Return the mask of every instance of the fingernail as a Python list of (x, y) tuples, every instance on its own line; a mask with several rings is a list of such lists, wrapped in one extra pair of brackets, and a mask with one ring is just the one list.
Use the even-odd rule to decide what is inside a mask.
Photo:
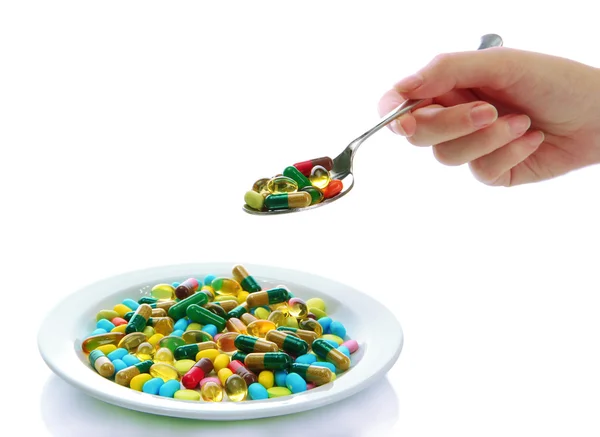
[(489, 104), (480, 104), (471, 109), (471, 117), (473, 125), (477, 128), (480, 128), (489, 125), (495, 121), (498, 115), (497, 111), (495, 107)]
[(390, 123), (390, 129), (395, 133), (399, 135), (406, 136), (406, 133), (403, 128), (399, 120), (394, 120), (394, 121)]
[(421, 86), (423, 82), (423, 78), (418, 74), (414, 74), (403, 79), (396, 84), (395, 87), (398, 91), (403, 92), (407, 92), (412, 91)]
[(520, 136), (524, 133), (530, 128), (531, 122), (530, 118), (526, 115), (512, 115), (508, 120), (509, 129), (511, 134), (516, 137)]

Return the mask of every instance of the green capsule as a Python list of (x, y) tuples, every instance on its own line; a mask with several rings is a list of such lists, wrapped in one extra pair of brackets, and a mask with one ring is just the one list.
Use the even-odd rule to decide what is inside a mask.
[(203, 325), (212, 324), (216, 326), (219, 332), (224, 331), (226, 324), (226, 320), (223, 318), (200, 306), (196, 304), (191, 304), (186, 310), (186, 314), (188, 318), (194, 322), (199, 323)]
[(310, 194), (303, 191), (295, 192), (279, 194), (272, 194), (266, 197), (264, 204), (267, 209), (272, 210), (284, 209), (301, 208), (309, 206), (311, 204), (312, 198)]
[(311, 196), (311, 205), (319, 203), (323, 200), (324, 196), (322, 192), (317, 188), (312, 186), (308, 186), (298, 190), (300, 191), (309, 193)]
[(248, 307), (246, 303), (245, 302), (243, 303), (227, 313), (227, 318), (236, 318), (240, 319), (242, 315), (248, 312)]
[(309, 382), (313, 382), (318, 386), (330, 383), (333, 377), (333, 372), (329, 368), (301, 363), (292, 363), (290, 367), (290, 372), (297, 373), (304, 379)]
[(243, 352), (238, 350), (239, 351), (234, 352), (231, 358), (231, 361), (233, 361), (237, 360), (243, 363), (244, 363), (245, 358), (247, 355), (247, 354)]
[(283, 172), (283, 176), (287, 177), (295, 181), (297, 184), (298, 190), (308, 186), (312, 185), (309, 179), (301, 173), (299, 172), (297, 168), (293, 166), (288, 166), (290, 167), (285, 168)]
[(237, 349), (243, 352), (249, 353), (256, 352), (276, 352), (279, 350), (278, 346), (274, 343), (270, 341), (248, 335), (241, 334), (237, 336), (234, 341), (234, 344)]
[(147, 304), (141, 304), (135, 311), (128, 323), (125, 330), (125, 333), (128, 334), (135, 332), (142, 332), (146, 326), (148, 320), (151, 316), (152, 312), (151, 306)]
[(221, 317), (226, 320), (228, 319), (227, 313), (221, 306), (216, 303), (211, 302), (204, 305), (203, 307), (213, 313), (220, 317)]
[(182, 346), (177, 347), (174, 352), (174, 358), (177, 360), (186, 359), (190, 359), (194, 360), (199, 351), (210, 349), (218, 349), (216, 343), (212, 341), (203, 342), (192, 344), (186, 344)]
[(250, 308), (272, 305), (275, 304), (285, 302), (289, 299), (289, 295), (288, 291), (284, 288), (275, 288), (268, 290), (249, 294), (246, 300), (247, 306)]
[(289, 368), (293, 361), (289, 355), (283, 352), (270, 352), (266, 353), (249, 353), (245, 358), (244, 363), (248, 369), (253, 371), (264, 370), (281, 370)]
[(351, 364), (350, 358), (349, 358), (336, 348), (334, 347), (325, 340), (320, 338), (315, 340), (312, 344), (312, 350), (318, 357), (327, 361), (335, 365), (338, 370), (344, 371), (349, 369)]
[(297, 182), (290, 178), (285, 176), (278, 176), (271, 179), (267, 184), (267, 190), (272, 194), (276, 194), (296, 192), (298, 190), (298, 186)]
[(138, 301), (139, 304), (152, 304), (157, 302), (159, 300), (156, 298), (148, 296), (143, 296), (145, 297), (141, 297)]
[(190, 305), (195, 304), (201, 306), (205, 305), (209, 300), (205, 293), (198, 292), (176, 303), (168, 309), (168, 315), (175, 320), (178, 320), (182, 318), (186, 315), (186, 310)]
[(201, 330), (188, 330), (190, 331), (185, 331), (181, 337), (185, 342), (186, 344), (206, 342), (207, 341), (213, 341), (213, 337), (208, 333)]
[(307, 342), (296, 336), (291, 333), (279, 330), (272, 330), (267, 333), (265, 339), (274, 343), (282, 350), (293, 355), (298, 356), (306, 354), (308, 351), (309, 346)]
[(262, 291), (261, 287), (255, 279), (248, 272), (242, 265), (237, 265), (233, 268), (232, 272), (235, 279), (242, 287), (242, 289), (250, 293)]

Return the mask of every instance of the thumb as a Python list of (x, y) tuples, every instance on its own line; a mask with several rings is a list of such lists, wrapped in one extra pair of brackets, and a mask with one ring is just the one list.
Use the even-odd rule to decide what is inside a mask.
[(454, 89), (483, 87), (495, 89), (503, 89), (516, 82), (523, 75), (522, 53), (516, 50), (503, 47), (497, 47), (482, 50), (448, 53), (436, 56), (430, 63), (413, 75), (406, 77), (393, 87), (406, 98), (415, 99), (434, 98), (442, 95)]

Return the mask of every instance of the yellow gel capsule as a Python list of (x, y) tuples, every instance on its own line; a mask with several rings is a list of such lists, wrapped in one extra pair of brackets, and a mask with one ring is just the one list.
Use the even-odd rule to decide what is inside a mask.
[(159, 342), (164, 336), (164, 335), (156, 333), (155, 334), (149, 337), (147, 342), (151, 344), (156, 348)]
[(153, 346), (148, 342), (144, 342), (140, 344), (136, 350), (135, 356), (142, 361), (151, 360), (153, 359), (154, 354), (155, 350)]
[(258, 382), (262, 385), (267, 389), (268, 389), (274, 386), (274, 373), (268, 370), (264, 370), (259, 373), (258, 378)]
[(174, 393), (174, 398), (182, 400), (199, 401), (201, 394), (194, 390), (184, 389), (182, 390), (178, 390), (178, 391)]
[(175, 289), (172, 285), (168, 284), (156, 284), (151, 290), (151, 296), (159, 300), (171, 300), (175, 299)]
[(112, 332), (116, 332), (125, 333), (125, 332), (127, 325), (125, 324), (121, 324), (123, 325), (116, 326), (110, 331)]
[(275, 330), (277, 327), (275, 323), (271, 321), (267, 320), (256, 320), (252, 322), (247, 326), (247, 333), (252, 336), (261, 338), (265, 338), (267, 333), (271, 330)]
[(217, 375), (222, 385), (224, 385), (226, 381), (233, 373), (230, 369), (226, 367), (218, 371)]
[(112, 344), (108, 344), (100, 346), (95, 350), (99, 350), (101, 351), (106, 355), (107, 355), (117, 349), (116, 345)]
[(130, 382), (130, 388), (134, 390), (139, 391), (141, 392), (144, 384), (148, 381), (153, 378), (150, 374), (144, 373), (145, 374), (140, 374), (133, 377)]
[(317, 308), (322, 311), (326, 313), (326, 305), (324, 301), (322, 299), (318, 298), (311, 298), (306, 301), (306, 305), (310, 308)]
[(343, 339), (338, 336), (331, 334), (323, 334), (321, 338), (325, 340), (331, 340), (335, 342), (339, 345), (341, 345), (344, 341)]
[(189, 324), (185, 330), (186, 331), (198, 331), (202, 329), (202, 325), (201, 324), (196, 322), (193, 322)]
[(322, 189), (326, 188), (329, 183), (331, 179), (330, 173), (323, 166), (317, 165), (312, 168), (310, 173), (309, 180), (313, 186)]
[(133, 332), (126, 335), (119, 341), (118, 348), (125, 348), (130, 352), (135, 351), (140, 344), (146, 341), (146, 336), (141, 332)]
[(241, 290), (238, 295), (237, 298), (237, 302), (240, 304), (244, 303), (250, 293), (244, 290)]
[(168, 317), (159, 317), (157, 318), (153, 318), (153, 330), (154, 330), (153, 334), (156, 333), (162, 334), (166, 336), (171, 334), (174, 329), (174, 323), (172, 318)]
[(289, 299), (287, 303), (289, 315), (298, 319), (306, 318), (308, 314), (308, 308), (305, 302), (298, 298), (293, 298)]
[(295, 317), (291, 316), (287, 316), (285, 320), (284, 326), (295, 328), (298, 328), (299, 326), (298, 321)]
[(167, 317), (168, 315), (164, 308), (153, 308), (151, 314), (151, 316), (152, 318)]
[(168, 364), (162, 363), (154, 363), (150, 368), (149, 372), (152, 377), (157, 377), (163, 379), (165, 382), (172, 379), (179, 380), (179, 374), (177, 370), (174, 366)]
[(214, 291), (219, 295), (223, 295), (236, 298), (242, 290), (241, 286), (238, 282), (233, 279), (224, 277), (220, 277), (214, 279), (211, 284)]
[[(285, 315), (289, 315), (289, 308), (286, 301), (274, 304), (270, 305), (271, 311), (275, 311), (279, 310), (280, 311)], [(282, 287), (277, 287), (280, 288), (284, 288)]]
[(154, 328), (151, 326), (147, 326), (143, 329), (142, 333), (148, 338), (155, 334), (156, 333)]
[(316, 333), (319, 338), (323, 333), (323, 328), (321, 324), (316, 321), (312, 319), (306, 319), (299, 322), (299, 328), (305, 330), (312, 331)]
[(267, 390), (269, 398), (274, 398), (288, 396), (292, 394), (292, 393), (288, 388), (284, 387), (272, 387), (268, 389)]
[(270, 178), (262, 178), (258, 180), (253, 184), (252, 190), (258, 193), (267, 192), (268, 192), (267, 185), (270, 180)]
[(272, 194), (279, 194), (296, 192), (298, 189), (298, 183), (294, 180), (288, 177), (284, 176), (276, 176), (270, 180), (267, 184), (267, 190)]
[(196, 362), (196, 361), (189, 359), (184, 359), (176, 361), (174, 366), (178, 372), (180, 376), (184, 375), (193, 367)]
[(207, 358), (214, 362), (218, 355), (222, 354), (221, 353), (218, 349), (206, 349), (199, 351), (196, 355), (196, 361), (198, 361), (203, 358)]
[(205, 383), (202, 387), (201, 392), (202, 399), (207, 402), (221, 402), (224, 397), (223, 389), (221, 385), (220, 385), (215, 382), (210, 381)]
[(271, 312), (268, 317), (268, 321), (270, 321), (275, 324), (276, 327), (283, 326), (285, 326), (286, 315), (281, 311), (280, 310), (276, 310), (272, 312)]
[(227, 367), (229, 365), (230, 361), (230, 356), (225, 354), (220, 354), (214, 359), (213, 363), (215, 372), (217, 372), (222, 369)]
[(239, 402), (244, 401), (247, 397), (248, 391), (248, 387), (246, 381), (240, 376), (236, 374), (233, 374), (226, 380), (225, 385), (225, 390), (229, 399), (234, 402)]
[(174, 358), (173, 353), (170, 349), (166, 347), (162, 347), (157, 350), (154, 356), (154, 362), (157, 363), (163, 363), (172, 365), (174, 361)]
[(254, 314), (258, 319), (262, 319), (265, 320), (269, 317), (270, 311), (265, 308), (261, 307), (260, 307), (255, 310)]
[(132, 310), (132, 309), (123, 304), (116, 304), (113, 309), (118, 315), (118, 316), (122, 318), (123, 317), (128, 313), (134, 310)]

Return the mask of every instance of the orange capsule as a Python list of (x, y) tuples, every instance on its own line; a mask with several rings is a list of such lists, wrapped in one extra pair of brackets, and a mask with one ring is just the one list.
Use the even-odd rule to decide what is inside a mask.
[(343, 185), (342, 181), (337, 179), (332, 179), (326, 187), (322, 190), (324, 198), (327, 199), (331, 198), (336, 196), (342, 191)]
[(238, 332), (227, 332), (220, 335), (217, 340), (217, 348), (223, 352), (232, 352), (238, 350), (234, 343), (236, 338), (240, 335)]
[(226, 323), (226, 327), (229, 332), (236, 332), (240, 334), (248, 334), (246, 325), (239, 319), (233, 317), (228, 319)]

